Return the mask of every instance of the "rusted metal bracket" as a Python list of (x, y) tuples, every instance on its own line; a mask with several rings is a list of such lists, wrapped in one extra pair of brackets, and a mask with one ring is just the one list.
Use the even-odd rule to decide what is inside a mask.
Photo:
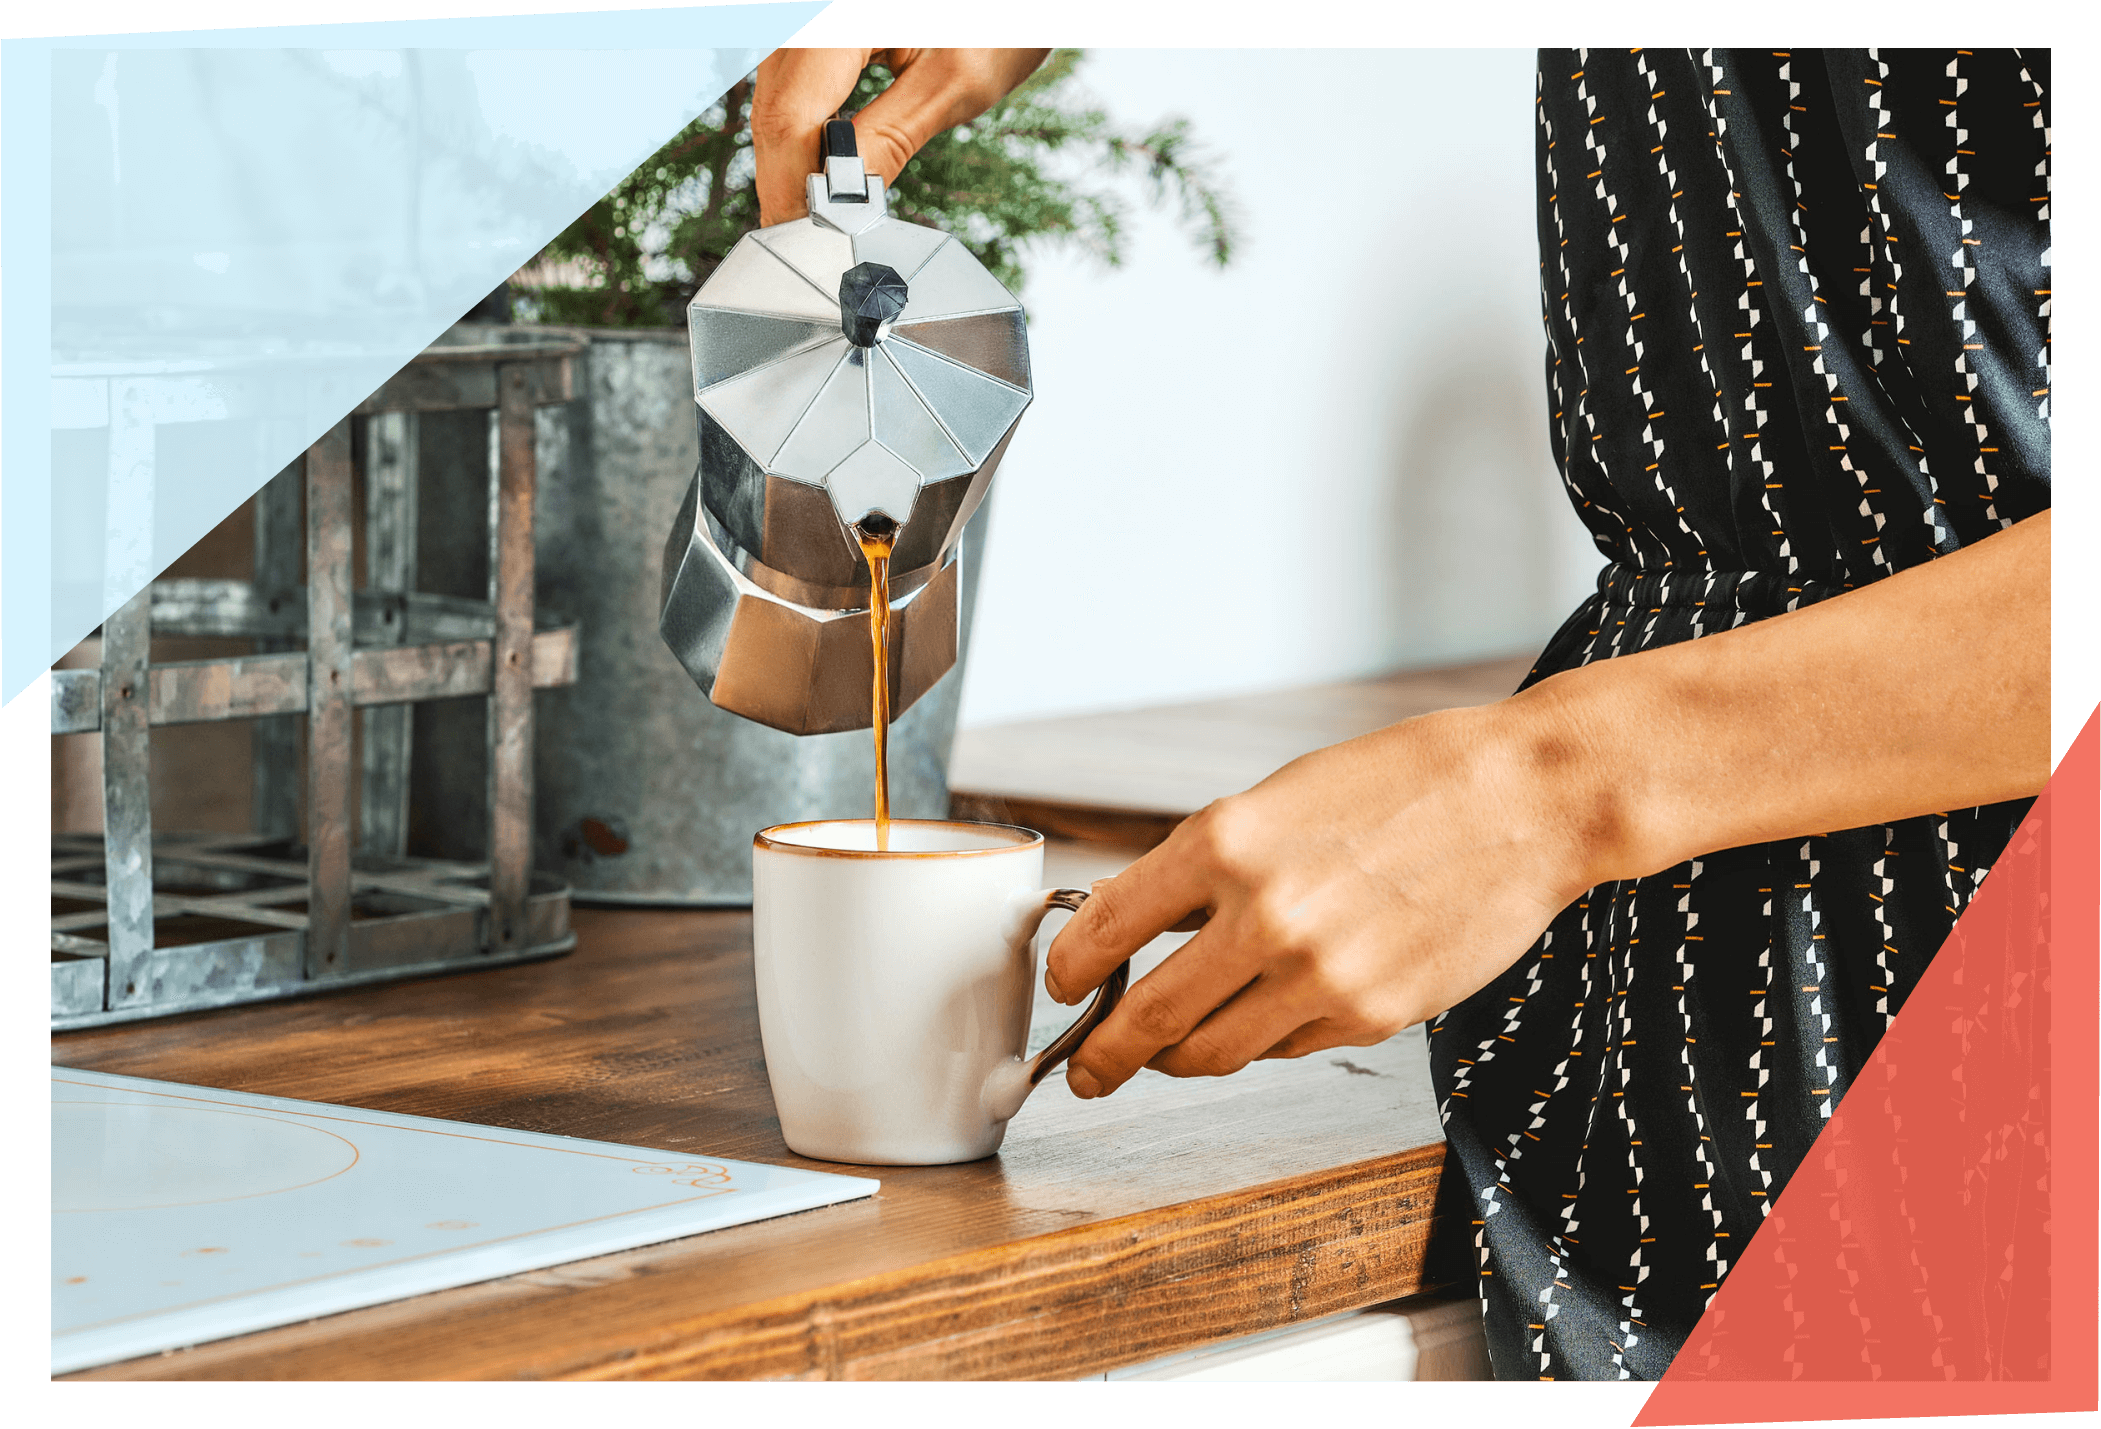
[(346, 968), (350, 899), (352, 583), (351, 579), (352, 487), (350, 422), (345, 418), (308, 451), (306, 461), (307, 569), (308, 581), (306, 815), (308, 858), (308, 922), (304, 974), (310, 981), (325, 978)]
[(534, 875), (524, 905), (524, 940), (508, 953), (491, 953), (486, 945), (486, 864), (354, 855), (349, 869), (349, 917), (337, 971), (318, 983), (303, 976), (310, 888), (307, 852), (297, 844), (247, 835), (175, 833), (153, 840), (161, 888), (152, 898), (152, 916), (168, 935), (148, 964), (131, 964), (138, 990), (124, 1006), (105, 1006), (102, 976), (108, 965), (103, 851), (96, 835), (58, 835), (54, 840), (52, 896), (75, 911), (53, 915), (53, 1028), (64, 1029), (298, 995), (320, 986), (354, 985), (465, 966), (477, 967), (552, 957), (573, 948), (567, 888), (546, 875)]
[[(104, 834), (53, 839), (52, 1025), (90, 1026), (453, 967), (547, 957), (569, 949), (567, 886), (532, 871), (533, 690), (573, 683), (579, 669), (575, 628), (535, 628), (533, 527), (535, 407), (570, 400), (578, 339), (557, 333), (457, 328), (428, 349), (257, 493), (254, 581), (162, 580), (136, 595), (104, 623), (100, 668), (53, 671), (52, 734), (100, 734), (104, 766)], [(417, 413), (477, 409), (489, 411), (498, 437), (490, 471), (491, 577), (488, 601), (416, 591)], [(489, 863), (404, 857), (414, 702), (485, 695), (489, 744)], [(151, 823), (150, 732), (155, 725), (254, 720), (253, 831), (245, 836), (155, 833)], [(149, 644), (154, 634), (251, 638), (253, 655), (152, 664)], [(351, 540), (360, 445), (366, 510), (365, 589), (355, 589)]]
[(154, 879), (149, 772), (150, 756), (147, 692), (150, 635), (149, 596), (141, 592), (105, 620), (100, 677), (100, 712), (103, 729), (104, 819), (103, 849), (107, 878), (107, 995), (113, 1008), (151, 999), (153, 990), (148, 972), (154, 950), (153, 885)]
[(523, 911), (531, 865), (533, 721), (531, 662), (534, 598), (533, 502), (535, 482), (534, 420), (530, 372), (523, 364), (499, 365), (498, 457), (492, 521), (491, 600), (497, 621), (491, 646), (491, 692), (487, 707), (489, 760), (490, 952), (509, 952), (519, 946), (525, 934)]
[[(149, 667), (146, 703), (147, 724), (158, 726), (304, 714), (308, 706), (308, 656), (300, 652), (161, 663)], [(360, 709), (490, 693), (490, 641), (485, 638), (352, 651), (351, 703)], [(52, 671), (51, 732), (57, 734), (92, 733), (102, 728), (102, 672), (93, 668)], [(573, 626), (537, 631), (529, 649), (532, 688), (564, 687), (576, 678), (578, 647)]]

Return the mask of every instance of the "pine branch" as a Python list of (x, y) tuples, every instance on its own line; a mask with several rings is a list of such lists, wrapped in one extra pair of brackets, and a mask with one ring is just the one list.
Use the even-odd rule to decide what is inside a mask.
[[(937, 136), (899, 173), (890, 193), (893, 214), (950, 231), (1006, 285), (1020, 291), (1026, 277), (1021, 254), (1070, 245), (1112, 269), (1123, 262), (1130, 206), (1127, 175), (1150, 208), (1169, 210), (1207, 260), (1225, 267), (1237, 243), (1238, 216), (1230, 195), (1183, 118), (1167, 118), (1143, 132), (1121, 130), (1102, 107), (1086, 103), (1076, 80), (1085, 52), (1060, 48), (1019, 87), (977, 119)], [(748, 163), (751, 78), (747, 77), (548, 245), (535, 261), (580, 260), (599, 276), (597, 286), (536, 290), (539, 320), (614, 325), (675, 326), (685, 303), (743, 235), (757, 226), (757, 200)], [(892, 82), (888, 69), (875, 64), (857, 82), (854, 104), (865, 105)], [(1085, 179), (1065, 179), (1050, 171), (1055, 157), (1057, 170), (1084, 172)], [(652, 263), (671, 276), (649, 279)]]

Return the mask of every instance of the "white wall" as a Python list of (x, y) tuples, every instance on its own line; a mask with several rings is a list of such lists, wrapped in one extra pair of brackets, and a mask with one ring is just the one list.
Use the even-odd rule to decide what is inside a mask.
[(1108, 272), (1075, 253), (1037, 255), (1026, 292), (1037, 394), (999, 476), (961, 719), (966, 725), (1208, 697), (1536, 648), (1591, 587), (1601, 559), (1568, 504), (1548, 453), (1533, 184), (1533, 58), (1529, 51), (1093, 51), (1080, 76), (1118, 119), (1136, 125), (1178, 112), (1225, 163), (1244, 218), (1243, 250), (1224, 272), (1205, 264), (1167, 216), (1147, 214), (1135, 227), (1126, 267)]

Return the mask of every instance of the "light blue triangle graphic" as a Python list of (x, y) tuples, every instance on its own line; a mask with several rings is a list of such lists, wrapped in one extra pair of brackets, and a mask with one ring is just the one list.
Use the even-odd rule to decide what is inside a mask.
[(9, 41), (0, 50), (0, 480), (0, 700), (11, 699), (92, 629), (824, 7), (812, 2)]

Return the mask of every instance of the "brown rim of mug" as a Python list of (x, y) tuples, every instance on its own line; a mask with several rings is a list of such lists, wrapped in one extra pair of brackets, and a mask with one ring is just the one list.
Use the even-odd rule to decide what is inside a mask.
[(840, 849), (786, 842), (771, 838), (771, 834), (831, 824), (856, 824), (873, 820), (835, 818), (803, 821), (773, 826), (754, 835), (753, 848), (798, 855), (854, 859), (940, 859), (1004, 854), (1043, 844), (1041, 833), (1015, 825), (955, 820), (891, 819), (892, 826), (951, 828), (975, 831), (996, 831), (1023, 836), (1019, 841), (992, 848), (948, 850), (910, 850)]

